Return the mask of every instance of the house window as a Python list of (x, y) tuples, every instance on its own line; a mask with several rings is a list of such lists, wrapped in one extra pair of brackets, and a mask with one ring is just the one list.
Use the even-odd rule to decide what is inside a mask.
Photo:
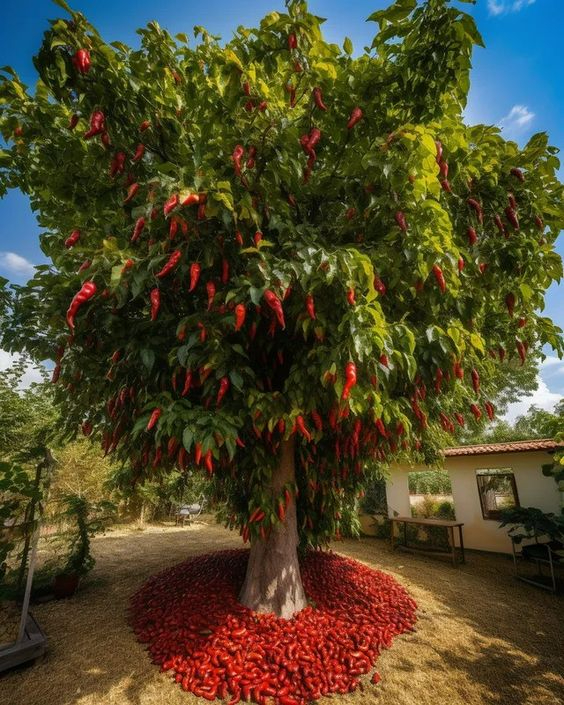
[(502, 510), (520, 506), (514, 474), (510, 468), (501, 468), (499, 469), (480, 469), (476, 470), (478, 490), (481, 506), (483, 518), (487, 520), (499, 520), (501, 515)]

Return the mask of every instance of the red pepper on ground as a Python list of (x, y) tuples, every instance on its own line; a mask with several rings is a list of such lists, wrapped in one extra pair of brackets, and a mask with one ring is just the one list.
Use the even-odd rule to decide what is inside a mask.
[(96, 284), (92, 281), (84, 283), (78, 293), (73, 298), (67, 311), (66, 318), (69, 327), (74, 333), (75, 323), (75, 317), (80, 307), (94, 296), (97, 290)]

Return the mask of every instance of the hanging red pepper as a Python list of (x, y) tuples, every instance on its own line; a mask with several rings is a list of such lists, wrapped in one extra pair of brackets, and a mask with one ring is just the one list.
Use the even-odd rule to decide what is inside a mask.
[(70, 119), (69, 122), (68, 129), (72, 131), (73, 130), (74, 130), (78, 123), (79, 119), (79, 115), (77, 114), (73, 114)]
[(298, 415), (296, 418), (296, 428), (300, 433), (308, 442), (311, 441), (311, 435), (309, 431), (305, 425), (304, 419), (302, 415)]
[(79, 241), (81, 233), (80, 230), (76, 229), (74, 230), (73, 230), (71, 234), (65, 241), (65, 247), (70, 248), (72, 247)]
[(466, 202), (475, 212), (477, 218), (479, 223), (482, 224), (483, 222), (483, 213), (481, 204), (476, 200), (472, 198), (468, 198)]
[(468, 227), (467, 230), (467, 234), (469, 246), (471, 246), (475, 245), (478, 239), (477, 234), (474, 228), (472, 227)]
[(84, 75), (88, 73), (91, 67), (91, 59), (90, 52), (86, 49), (81, 48), (77, 50), (72, 59), (72, 62), (78, 72)]
[(534, 219), (536, 225), (539, 230), (542, 231), (544, 230), (544, 222), (542, 218), (540, 216), (536, 215)]
[(134, 154), (132, 158), (132, 162), (137, 163), (135, 162), (139, 162), (142, 158), (145, 152), (145, 146), (143, 143), (139, 143)]
[(290, 98), (290, 108), (294, 108), (296, 103), (296, 90), (292, 83), (288, 83), (286, 86), (286, 89), (289, 94)]
[(317, 410), (313, 410), (311, 413), (311, 416), (313, 420), (315, 426), (318, 431), (322, 431), (323, 427), (323, 424), (321, 416)]
[(345, 382), (342, 393), (341, 398), (343, 401), (349, 398), (351, 388), (355, 386), (357, 382), (357, 372), (355, 363), (351, 361), (345, 365)]
[(241, 174), (241, 160), (244, 154), (244, 149), (242, 145), (238, 144), (234, 149), (231, 156), (232, 161), (234, 166), (235, 174), (240, 177)]
[(349, 305), (354, 306), (356, 302), (355, 299), (355, 289), (352, 287), (347, 290), (347, 300), (349, 304)]
[(216, 292), (216, 287), (214, 281), (208, 281), (206, 284), (206, 288), (208, 301), (207, 310), (210, 311), (212, 307)]
[(139, 131), (142, 132), (143, 132), (148, 129), (151, 125), (150, 121), (146, 120), (143, 120), (139, 126)]
[(492, 403), (488, 401), (486, 401), (484, 405), (488, 418), (492, 422), (495, 416), (495, 411), (494, 407)]
[(181, 395), (183, 397), (187, 395), (190, 390), (192, 383), (193, 377), (191, 369), (187, 369), (185, 375), (185, 379), (183, 389)]
[(174, 194), (168, 198), (168, 199), (165, 203), (163, 209), (164, 216), (165, 218), (178, 206), (179, 202), (179, 198), (178, 194)]
[(199, 465), (201, 460), (202, 454), (202, 445), (200, 442), (196, 442), (195, 445), (194, 456), (194, 460), (196, 465)]
[(224, 397), (228, 391), (230, 387), (229, 377), (225, 376), (221, 378), (216, 400), (216, 406), (219, 407)]
[(457, 412), (456, 411), (454, 415), (456, 420), (460, 427), (464, 427), (465, 426), (465, 422), (464, 417), (463, 415)]
[(193, 292), (196, 287), (201, 273), (201, 266), (197, 263), (193, 263), (190, 267), (190, 281), (189, 292)]
[(297, 49), (297, 38), (295, 33), (290, 33), (287, 39), (288, 47), (290, 51), (293, 50)]
[(478, 371), (474, 368), (473, 368), (471, 372), (471, 376), (473, 388), (475, 393), (478, 394), (480, 389), (480, 379)]
[(363, 117), (363, 110), (359, 107), (354, 107), (350, 115), (349, 119), (347, 123), (347, 129), (352, 129)]
[(283, 311), (281, 303), (279, 299), (273, 291), (269, 290), (265, 290), (263, 295), (265, 300), (267, 304), (272, 310), (275, 314), (277, 320), (281, 328), (285, 329), (285, 323)]
[(51, 382), (51, 383), (55, 384), (59, 381), (61, 370), (61, 366), (62, 365), (58, 364), (54, 367), (52, 375)]
[(152, 321), (155, 321), (158, 315), (160, 307), (160, 290), (157, 288), (153, 288), (150, 293), (151, 313), (150, 313)]
[(252, 169), (255, 167), (257, 150), (255, 146), (250, 146), (248, 149), (248, 156), (246, 164), (247, 169)]
[(373, 283), (374, 288), (377, 292), (378, 293), (383, 296), (386, 294), (387, 290), (385, 283), (382, 280), (377, 274), (374, 278)]
[(308, 294), (310, 295), (307, 295), (305, 300), (306, 304), (306, 309), (309, 316), (312, 320), (316, 319), (314, 299), (312, 295)]
[(156, 424), (162, 413), (162, 410), (159, 408), (155, 408), (152, 412), (146, 427), (146, 431), (149, 431), (153, 429)]
[(263, 236), (262, 232), (258, 231), (256, 231), (254, 236), (253, 239), (255, 246), (258, 247), (259, 243), (262, 241), (263, 237)]
[(134, 227), (133, 232), (131, 239), (131, 242), (136, 242), (139, 238), (144, 229), (146, 223), (145, 218), (141, 217), (137, 219)]
[(389, 361), (387, 355), (384, 353), (382, 353), (379, 357), (379, 361), (384, 367), (388, 368), (389, 364)]
[(115, 153), (112, 159), (110, 167), (110, 177), (114, 178), (116, 175), (124, 173), (125, 169), (126, 154), (122, 150)]
[(105, 114), (101, 111), (95, 111), (91, 114), (90, 121), (90, 129), (83, 135), (84, 139), (89, 139), (102, 133), (105, 131)]
[(229, 280), (230, 273), (230, 269), (229, 262), (226, 258), (223, 258), (222, 263), (222, 269), (221, 280), (222, 284), (227, 284)]
[(521, 361), (521, 365), (525, 364), (527, 353), (527, 349), (525, 343), (517, 339), (516, 342), (516, 348)]
[(511, 206), (507, 206), (504, 211), (506, 217), (509, 222), (515, 230), (519, 231), (519, 221), (517, 215), (515, 211)]
[(135, 182), (129, 186), (128, 191), (126, 197), (123, 202), (123, 204), (126, 204), (130, 202), (134, 197), (138, 191), (139, 189), (139, 184)]
[(473, 404), (470, 405), (470, 409), (476, 420), (477, 421), (479, 421), (482, 416), (482, 412), (481, 411), (477, 405), (473, 403)]
[(74, 319), (80, 307), (94, 296), (97, 290), (96, 284), (92, 281), (84, 283), (78, 293), (73, 298), (67, 311), (66, 318), (69, 327), (74, 333), (75, 324)]
[(525, 181), (525, 177), (521, 169), (514, 167), (515, 168), (511, 168), (510, 173), (512, 175), (515, 177), (522, 183)]
[(461, 255), (458, 259), (458, 263), (457, 264), (458, 268), (458, 272), (461, 273), (463, 270), (465, 266), (465, 262), (462, 256)]
[(175, 269), (179, 262), (182, 256), (182, 252), (179, 250), (174, 250), (171, 254), (168, 260), (161, 270), (155, 275), (158, 278), (163, 278), (174, 269)]
[(506, 306), (510, 317), (513, 317), (514, 313), (514, 309), (516, 300), (514, 295), (513, 292), (510, 292), (506, 295), (505, 300)]
[(394, 216), (396, 222), (398, 226), (402, 232), (406, 232), (408, 227), (404, 213), (401, 211), (397, 211)]
[(236, 305), (234, 310), (235, 316), (235, 331), (239, 331), (244, 324), (246, 315), (246, 309), (244, 305), (240, 303)]
[(86, 259), (81, 265), (78, 270), (78, 274), (90, 268), (92, 264), (92, 260)]
[(441, 267), (435, 263), (432, 268), (433, 273), (436, 279), (442, 294), (446, 293), (446, 283)]
[(324, 103), (321, 89), (318, 87), (313, 88), (313, 99), (315, 104), (317, 108), (323, 111), (328, 110)]

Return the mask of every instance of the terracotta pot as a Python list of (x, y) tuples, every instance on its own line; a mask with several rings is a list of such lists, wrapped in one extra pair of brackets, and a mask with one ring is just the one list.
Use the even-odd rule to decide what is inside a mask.
[(61, 599), (71, 597), (77, 590), (80, 580), (80, 576), (75, 574), (59, 574), (55, 576), (53, 587), (53, 592), (56, 599)]

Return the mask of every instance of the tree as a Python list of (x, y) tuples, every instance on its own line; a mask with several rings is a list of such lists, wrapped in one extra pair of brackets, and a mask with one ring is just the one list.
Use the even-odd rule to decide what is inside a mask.
[(560, 331), (541, 314), (545, 290), (563, 271), (553, 243), (564, 224), (563, 190), (555, 175), (559, 162), (544, 133), (535, 134), (523, 149), (501, 137), (496, 127), (463, 124), (472, 48), (483, 43), (471, 17), (444, 0), (401, 0), (369, 17), (379, 28), (371, 47), (356, 58), (348, 38), (342, 48), (323, 39), (320, 19), (308, 13), (304, 1), (289, 0), (286, 13), (271, 12), (255, 30), (240, 27), (227, 45), (197, 26), (194, 49), (182, 33), (174, 39), (154, 22), (140, 30), (140, 48), (105, 42), (79, 12), (51, 24), (35, 62), (40, 78), (33, 95), (8, 68), (0, 88), (0, 130), (11, 146), (0, 154), (0, 189), (18, 187), (29, 195), (42, 227), (41, 247), (52, 262), (16, 293), (11, 317), (4, 329), (4, 346), (55, 360), (56, 396), (69, 437), (82, 427), (132, 470), (132, 483), (176, 468), (205, 467), (217, 499), (228, 503), (227, 525), (238, 528), (251, 548), (242, 601), (253, 609), (290, 616), (306, 604), (297, 561), (297, 544), (319, 546), (340, 533), (340, 507), (361, 491), (376, 462), (412, 453), (429, 460), (457, 421), (477, 426), (494, 413), (487, 401), (501, 391), (506, 365), (515, 366), (547, 342), (562, 354)]

